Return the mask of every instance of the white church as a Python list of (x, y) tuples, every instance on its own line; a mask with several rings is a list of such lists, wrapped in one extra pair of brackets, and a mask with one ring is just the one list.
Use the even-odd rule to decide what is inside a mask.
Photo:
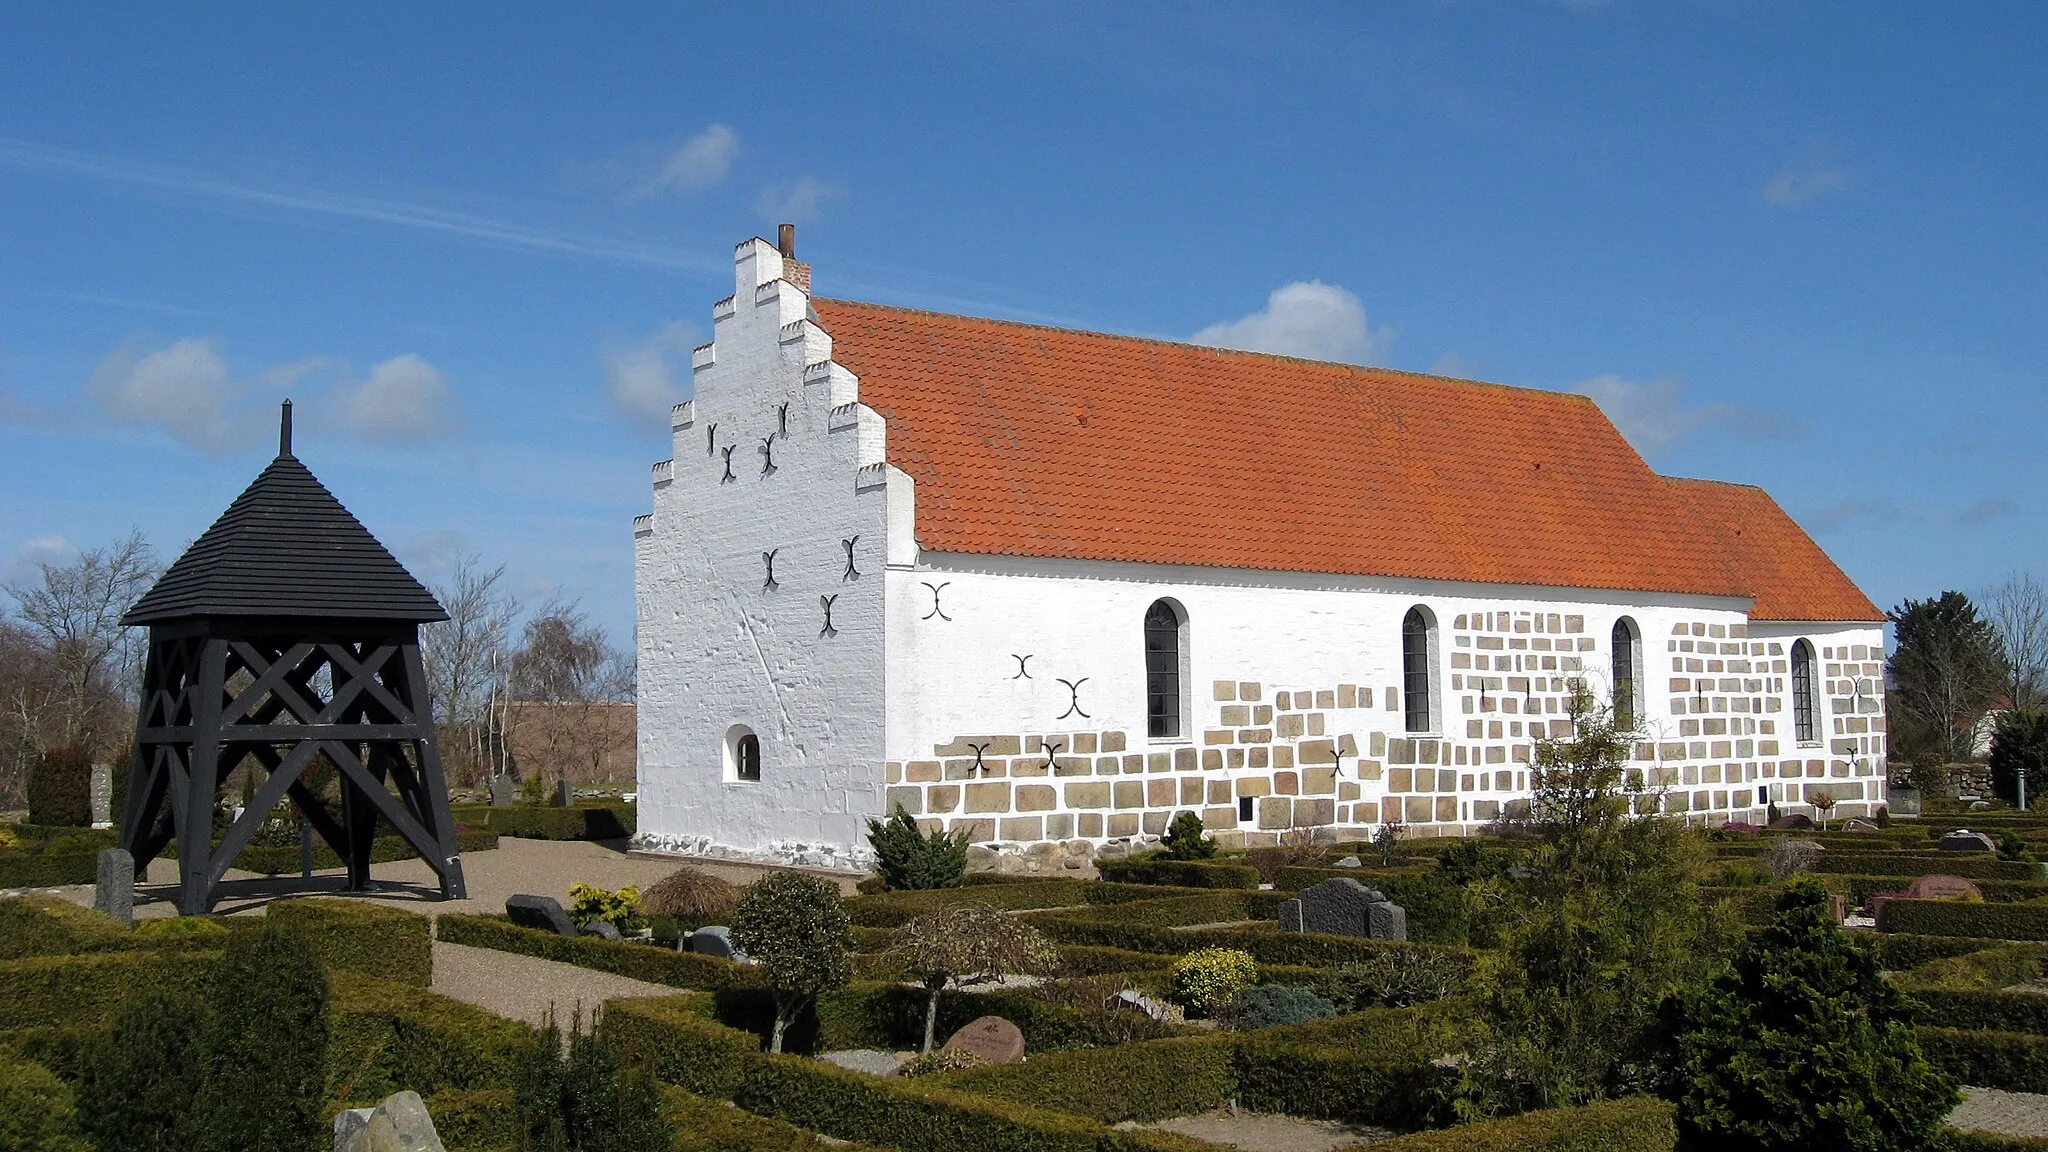
[(1705, 821), (1762, 821), (1766, 811), (1864, 815), (1885, 802), (1881, 613), (1765, 492), (1753, 487), (1656, 475), (1585, 396), (814, 297), (786, 225), (779, 244), (756, 238), (737, 246), (734, 295), (713, 304), (715, 338), (693, 353), (693, 399), (674, 408), (672, 458), (653, 465), (653, 511), (635, 520), (639, 660), (639, 828), (644, 841), (672, 848), (830, 861), (862, 856), (866, 821), (897, 809), (1001, 852), (1087, 852), (1142, 842), (1192, 810), (1224, 845), (1267, 844), (1292, 828), (1350, 840), (1397, 819), (1418, 835), (1471, 833), (1527, 798), (1534, 740), (1570, 730), (1564, 714), (1579, 683), (1634, 723), (1643, 805)]

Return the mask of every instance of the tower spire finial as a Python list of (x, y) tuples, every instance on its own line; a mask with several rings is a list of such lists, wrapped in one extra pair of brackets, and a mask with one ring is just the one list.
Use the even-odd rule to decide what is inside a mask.
[(293, 456), (292, 439), (292, 403), (288, 398), (282, 402), (279, 435), (279, 457), (289, 457)]

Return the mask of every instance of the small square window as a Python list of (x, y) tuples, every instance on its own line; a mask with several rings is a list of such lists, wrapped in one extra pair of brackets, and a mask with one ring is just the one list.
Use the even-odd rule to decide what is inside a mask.
[(1240, 822), (1251, 821), (1254, 817), (1254, 798), (1249, 796), (1238, 797), (1238, 818)]

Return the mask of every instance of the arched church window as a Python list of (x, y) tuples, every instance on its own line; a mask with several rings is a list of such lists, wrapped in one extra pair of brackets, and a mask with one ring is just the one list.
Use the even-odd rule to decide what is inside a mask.
[(1795, 740), (1800, 743), (1815, 743), (1819, 741), (1819, 728), (1817, 710), (1818, 689), (1813, 648), (1808, 641), (1801, 639), (1793, 644), (1791, 667)]
[(725, 743), (725, 767), (727, 780), (738, 782), (759, 782), (761, 778), (761, 746), (757, 735), (744, 725), (734, 725), (728, 731)]
[(1186, 711), (1184, 694), (1186, 659), (1186, 615), (1171, 600), (1159, 599), (1149, 607), (1144, 618), (1144, 640), (1148, 736), (1157, 739), (1176, 739), (1184, 736)]
[(1409, 610), (1402, 624), (1402, 660), (1406, 731), (1413, 733), (1435, 732), (1434, 654), (1437, 646), (1434, 620), (1424, 608), (1417, 606)]
[(1640, 633), (1632, 619), (1622, 616), (1613, 626), (1611, 638), (1612, 667), (1611, 674), (1613, 719), (1617, 729), (1633, 731), (1641, 714), (1639, 688), (1640, 683), (1641, 651)]

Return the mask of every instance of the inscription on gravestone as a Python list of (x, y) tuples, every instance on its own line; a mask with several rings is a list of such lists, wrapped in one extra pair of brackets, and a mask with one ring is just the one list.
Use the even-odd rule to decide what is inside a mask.
[(1001, 1017), (991, 1015), (975, 1019), (956, 1032), (942, 1047), (946, 1050), (963, 1050), (975, 1054), (990, 1064), (1014, 1064), (1022, 1061), (1025, 1050), (1024, 1037), (1016, 1025)]
[(1345, 877), (1327, 880), (1298, 892), (1296, 898), (1282, 903), (1278, 910), (1281, 929), (1287, 931), (1347, 935), (1398, 941), (1406, 941), (1405, 909), (1387, 899), (1383, 893), (1365, 886), (1355, 879)]

